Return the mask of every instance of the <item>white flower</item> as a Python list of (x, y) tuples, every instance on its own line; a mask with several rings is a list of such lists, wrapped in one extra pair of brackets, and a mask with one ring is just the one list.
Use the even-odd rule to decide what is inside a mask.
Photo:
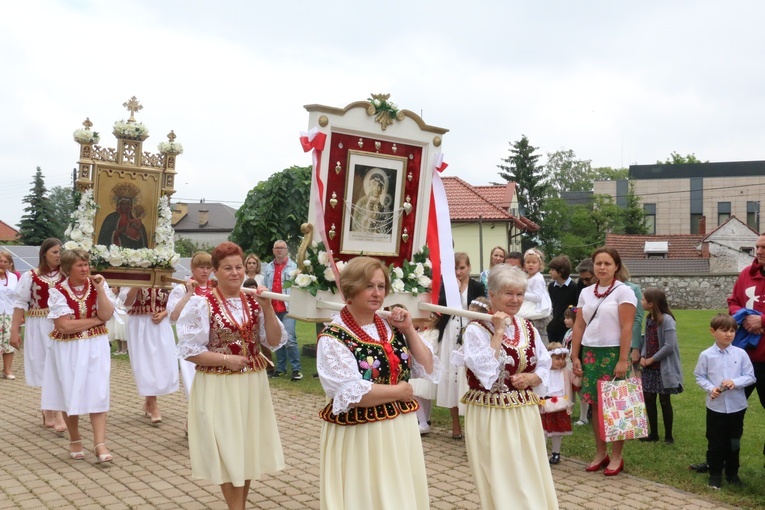
[(294, 279), (294, 284), (299, 287), (304, 288), (310, 285), (312, 281), (311, 275), (304, 274), (300, 274)]
[(430, 288), (431, 284), (431, 279), (425, 275), (421, 275), (417, 280), (418, 285), (419, 285), (427, 289)]
[(307, 266), (309, 269), (311, 266), (311, 261), (309, 259), (305, 259), (303, 263), (303, 265)]
[(64, 248), (64, 249), (69, 250), (75, 249), (79, 247), (78, 243), (75, 242), (70, 240), (63, 244)]
[(318, 259), (319, 263), (325, 266), (329, 265), (329, 256), (327, 252), (325, 251), (320, 251), (318, 254)]
[(336, 267), (338, 271), (338, 273), (342, 272), (342, 269), (345, 267), (346, 263), (347, 262), (340, 260), (342, 261), (336, 261)]
[(331, 268), (327, 267), (324, 271), (323, 275), (326, 280), (334, 282), (335, 281), (335, 277), (334, 273)]
[(430, 259), (428, 258), (424, 264), (426, 268), (432, 269), (432, 263)]
[(70, 234), (69, 236), (71, 240), (80, 243), (84, 238), (82, 231), (78, 229), (73, 229)]
[(422, 263), (417, 263), (413, 272), (414, 275), (418, 278), (424, 275), (424, 267)]
[(404, 283), (401, 279), (397, 279), (392, 281), (391, 286), (393, 291), (397, 293), (402, 292), (404, 292), (405, 287)]
[(393, 274), (395, 275), (396, 279), (401, 279), (405, 276), (404, 275), (402, 268), (398, 267), (394, 267), (393, 270)]

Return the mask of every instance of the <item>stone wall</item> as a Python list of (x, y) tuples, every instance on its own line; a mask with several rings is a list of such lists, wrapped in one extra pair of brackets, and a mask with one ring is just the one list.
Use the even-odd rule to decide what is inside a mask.
[(633, 276), (631, 280), (643, 289), (654, 287), (662, 289), (667, 295), (669, 304), (672, 309), (727, 309), (727, 299), (739, 274), (723, 274), (688, 276)]

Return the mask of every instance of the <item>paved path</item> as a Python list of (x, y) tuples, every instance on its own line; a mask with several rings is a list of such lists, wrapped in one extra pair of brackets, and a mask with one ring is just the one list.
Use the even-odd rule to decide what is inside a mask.
[[(103, 467), (95, 464), (95, 455), (88, 453), (85, 461), (70, 461), (68, 454), (68, 439), (42, 427), (39, 412), (39, 390), (24, 385), (21, 355), (17, 352), (14, 369), (18, 379), (14, 381), (0, 380), (0, 393), (5, 414), (0, 417), (0, 509), (78, 508), (83, 509), (225, 509), (219, 486), (191, 479), (187, 444), (183, 433), (186, 405), (182, 392), (160, 398), (163, 422), (160, 428), (151, 427), (141, 413), (142, 399), (137, 396), (129, 364), (124, 360), (115, 360), (112, 365), (111, 407), (107, 429), (108, 444), (115, 458), (114, 463)], [(251, 507), (267, 509), (319, 509), (319, 434), (321, 425), (316, 412), (325, 404), (323, 397), (272, 389), (288, 469), (253, 484), (249, 499)], [(553, 470), (561, 509), (611, 509), (623, 506), (625, 493), (630, 495), (629, 508), (682, 510), (727, 508), (696, 495), (623, 474), (611, 479), (583, 472), (583, 462), (565, 459)], [(432, 509), (480, 509), (479, 501), (472, 482), (463, 443), (451, 440), (444, 431), (437, 430), (424, 438)], [(92, 434), (88, 419), (81, 419), (84, 446), (92, 446)]]

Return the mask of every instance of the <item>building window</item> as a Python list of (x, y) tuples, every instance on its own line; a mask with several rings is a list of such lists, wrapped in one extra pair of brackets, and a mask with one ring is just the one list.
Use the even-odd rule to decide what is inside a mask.
[(720, 225), (729, 219), (731, 215), (731, 202), (718, 202), (718, 226)]
[(759, 225), (760, 203), (757, 201), (747, 201), (747, 225), (751, 228), (759, 233), (760, 232)]
[(703, 215), (699, 213), (692, 213), (690, 216), (690, 234), (700, 234), (700, 223)]
[(647, 230), (647, 234), (656, 234), (656, 203), (645, 203), (644, 206), (644, 222)]

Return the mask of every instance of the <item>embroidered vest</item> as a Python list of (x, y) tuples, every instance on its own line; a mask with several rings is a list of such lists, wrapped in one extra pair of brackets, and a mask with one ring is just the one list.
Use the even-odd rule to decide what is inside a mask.
[[(97, 317), (97, 302), (98, 296), (94, 285), (89, 279), (86, 285), (86, 293), (82, 299), (75, 297), (68, 284), (64, 285), (65, 280), (55, 285), (55, 288), (60, 291), (66, 300), (68, 307), (74, 311), (73, 318), (80, 319)], [(107, 328), (103, 325), (99, 325), (77, 333), (68, 334), (64, 334), (54, 328), (50, 335), (52, 339), (60, 341), (68, 341), (93, 338), (98, 336), (107, 334)]]
[(196, 371), (219, 374), (235, 374), (262, 370), (266, 368), (267, 362), (260, 350), (260, 332), (259, 315), (260, 308), (255, 298), (245, 293), (244, 306), (248, 308), (251, 319), (250, 326), (244, 334), (240, 330), (239, 326), (225, 309), (219, 292), (208, 291), (202, 294), (208, 303), (210, 315), (210, 327), (209, 342), (207, 346), (208, 351), (224, 354), (248, 357), (250, 361), (241, 371), (237, 372), (221, 366), (196, 366)]
[[(460, 402), (495, 407), (515, 407), (527, 405), (539, 405), (540, 399), (531, 388), (521, 389), (516, 389), (511, 382), (511, 376), (520, 373), (533, 373), (537, 365), (537, 359), (534, 351), (536, 340), (531, 322), (522, 318), (518, 323), (520, 335), (528, 340), (523, 347), (513, 345), (506, 336), (500, 345), (501, 351), (499, 356), (500, 366), (500, 374), (490, 390), (483, 388), (479, 380), (471, 370), (466, 367), (467, 379), (469, 390), (462, 398)], [(494, 327), (490, 322), (484, 321), (471, 321), (485, 330), (491, 337), (494, 333)]]
[(46, 277), (39, 274), (39, 269), (30, 269), (31, 281), (31, 285), (30, 289), (31, 299), (27, 313), (28, 317), (47, 317), (49, 311), (48, 304), (49, 290), (54, 287), (59, 283), (65, 280), (65, 276), (60, 272), (53, 278)]
[[(397, 381), (391, 381), (390, 367), (382, 344), (378, 342), (366, 342), (356, 337), (348, 330), (337, 324), (329, 324), (321, 334), (332, 337), (340, 341), (352, 352), (358, 363), (358, 368), (363, 379), (378, 384), (395, 384), (401, 381), (408, 381), (411, 373), (410, 358), (404, 335), (400, 332), (394, 329), (392, 336), (388, 340), (395, 356), (400, 359), (400, 373)], [(354, 407), (338, 415), (332, 413), (333, 402), (331, 401), (320, 411), (319, 415), (323, 420), (340, 425), (354, 425), (396, 418), (399, 414), (414, 412), (420, 407), (416, 400), (406, 402), (396, 401), (372, 407)]]
[(166, 289), (152, 288), (142, 288), (137, 291), (135, 301), (128, 311), (128, 315), (140, 315), (147, 314), (152, 315), (157, 312), (163, 312), (166, 308), (169, 293)]

